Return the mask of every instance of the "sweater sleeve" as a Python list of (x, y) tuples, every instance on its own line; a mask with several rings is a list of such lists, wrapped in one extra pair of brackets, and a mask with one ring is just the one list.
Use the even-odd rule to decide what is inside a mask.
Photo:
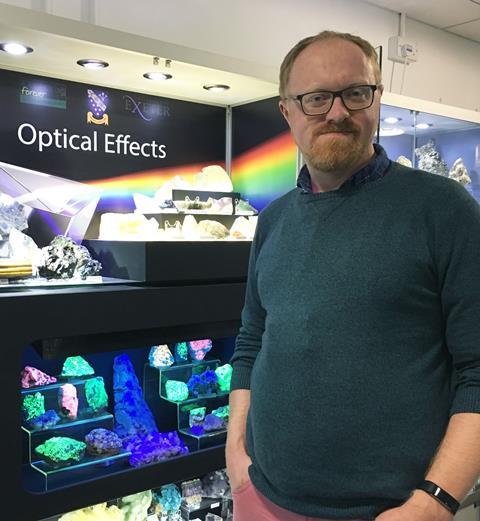
[(236, 346), (231, 361), (233, 368), (233, 372), (231, 384), (231, 390), (240, 389), (249, 389), (251, 372), (255, 361), (261, 346), (262, 335), (265, 327), (265, 311), (261, 304), (257, 290), (256, 263), (260, 242), (260, 219), (252, 246), (250, 254), (246, 293), (244, 307), (242, 313), (242, 322), (239, 333), (236, 340)]
[(455, 375), (455, 393), (450, 412), (451, 415), (464, 412), (480, 413), (480, 206), (463, 187), (455, 184), (446, 203), (441, 210), (443, 214), (443, 227), (435, 233), (438, 273), (441, 286), (441, 302), (444, 320), (445, 341), (452, 358)]

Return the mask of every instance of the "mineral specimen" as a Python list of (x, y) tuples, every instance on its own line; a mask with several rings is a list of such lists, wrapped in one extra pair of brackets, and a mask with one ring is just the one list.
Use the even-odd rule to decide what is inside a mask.
[(203, 497), (202, 483), (200, 479), (197, 478), (192, 480), (181, 482), (182, 496), (184, 500), (186, 507), (190, 510), (194, 510), (199, 508)]
[(71, 384), (65, 384), (59, 388), (58, 401), (61, 415), (71, 420), (75, 420), (77, 418), (78, 410), (78, 403), (77, 390), (75, 386)]
[(196, 190), (218, 191), (223, 192), (233, 192), (233, 186), (232, 181), (224, 168), (219, 165), (210, 165), (203, 168), (194, 178), (194, 186)]
[(222, 406), (212, 411), (212, 415), (213, 414), (225, 420), (226, 421), (228, 421), (230, 409), (229, 405), (225, 405), (227, 406)]
[(152, 493), (150, 489), (146, 491), (124, 497), (120, 499), (119, 505), (124, 517), (124, 521), (147, 521), (148, 510), (152, 501)]
[(229, 230), (224, 225), (217, 221), (211, 220), (203, 220), (198, 223), (198, 227), (202, 236), (208, 237), (212, 237), (216, 239), (226, 239), (229, 235)]
[(174, 364), (174, 358), (167, 345), (158, 345), (151, 348), (149, 355), (149, 362), (151, 367), (158, 368), (162, 368), (170, 366)]
[(13, 227), (10, 231), (8, 242), (9, 242), (10, 252), (9, 256), (13, 259), (25, 259), (30, 261), (37, 266), (41, 257), (41, 250), (37, 246), (32, 238)]
[(467, 168), (466, 168), (462, 158), (458, 158), (454, 163), (452, 167), (449, 172), (448, 177), (458, 182), (463, 185), (471, 183), (471, 179), (468, 174)]
[(25, 207), (6, 194), (0, 194), (0, 235), (4, 236), (9, 234), (12, 228), (16, 229), (20, 231), (26, 229), (28, 226), (27, 217)]
[(172, 515), (178, 513), (180, 509), (182, 500), (181, 494), (178, 488), (173, 484), (167, 484), (169, 485), (162, 486), (159, 492), (154, 493), (156, 501), (161, 505), (161, 511), (171, 516)]
[(418, 168), (431, 173), (443, 176), (448, 176), (448, 169), (446, 164), (436, 149), (433, 141), (429, 140), (426, 144), (421, 147), (415, 149), (415, 153), (418, 158)]
[(73, 357), (68, 357), (65, 361), (63, 365), (62, 371), (60, 376), (64, 378), (68, 378), (90, 376), (95, 374), (94, 370), (86, 360), (80, 356), (75, 356)]
[(196, 407), (198, 408), (191, 409), (189, 413), (189, 424), (190, 428), (194, 426), (202, 425), (203, 422), (205, 418), (206, 412), (206, 407)]
[(225, 497), (228, 493), (230, 487), (227, 475), (225, 470), (216, 470), (206, 475), (202, 480), (202, 485), (205, 496), (211, 498), (220, 498)]
[(136, 467), (165, 460), (172, 457), (187, 454), (188, 449), (178, 435), (176, 431), (165, 433), (155, 432), (146, 436), (137, 438), (133, 440), (125, 447), (132, 452), (129, 461), (131, 466)]
[(51, 409), (44, 413), (32, 419), (28, 423), (29, 427), (34, 430), (46, 430), (56, 425), (61, 419), (55, 410)]
[(97, 261), (92, 259), (87, 249), (83, 246), (78, 246), (71, 238), (59, 235), (54, 238), (48, 246), (42, 248), (42, 261), (39, 267), (39, 272), (40, 276), (48, 278), (66, 279), (74, 277), (79, 277), (85, 279), (87, 276), (96, 275), (101, 271), (101, 264)]
[(200, 236), (197, 220), (191, 215), (185, 215), (182, 226), (182, 232), (184, 239), (189, 240), (199, 240)]
[(189, 394), (189, 390), (188, 386), (184, 382), (173, 380), (168, 380), (165, 385), (166, 396), (168, 400), (174, 401), (176, 402), (180, 402), (187, 399)]
[(174, 345), (174, 351), (175, 361), (178, 363), (187, 362), (188, 360), (188, 349), (187, 342), (179, 342)]
[(124, 521), (124, 516), (122, 512), (118, 507), (114, 505), (107, 507), (107, 503), (103, 503), (97, 505), (74, 511), (63, 515), (58, 521)]
[(35, 452), (41, 456), (49, 463), (53, 465), (64, 464), (80, 461), (84, 454), (86, 446), (85, 443), (66, 437), (52, 437), (36, 448)]
[(208, 414), (205, 418), (203, 425), (203, 429), (207, 432), (212, 431), (225, 429), (226, 428), (226, 424), (223, 418), (220, 417), (214, 414)]
[(122, 439), (125, 442), (136, 436), (149, 434), (157, 431), (157, 429), (152, 413), (144, 399), (142, 389), (136, 376), (131, 361), (127, 355), (121, 355), (114, 358), (113, 375), (114, 403), (115, 427), (115, 431)]
[(118, 435), (112, 431), (102, 428), (97, 428), (89, 432), (85, 437), (86, 449), (88, 454), (95, 456), (111, 456), (119, 453), (122, 448), (122, 442)]
[(239, 215), (253, 215), (257, 213), (258, 213), (257, 210), (246, 201), (242, 199), (241, 199), (237, 202), (236, 207), (236, 214)]
[(24, 418), (27, 423), (33, 419), (45, 413), (44, 397), (39, 391), (34, 394), (30, 394), (24, 397), (22, 405), (22, 410)]
[(411, 167), (412, 167), (412, 161), (406, 157), (402, 155), (400, 155), (396, 160), (396, 162), (404, 166)]
[(25, 366), (21, 373), (21, 384), (22, 388), (28, 388), (36, 386), (52, 384), (58, 380), (54, 377), (50, 376), (36, 368), (29, 366)]
[(104, 381), (102, 377), (97, 377), (90, 379), (86, 380), (85, 385), (85, 394), (87, 403), (94, 413), (97, 413), (107, 408), (108, 404), (108, 397), (107, 393), (105, 389)]
[(230, 390), (231, 380), (233, 371), (233, 367), (229, 364), (224, 365), (220, 366), (215, 369), (215, 373), (218, 379), (218, 384), (220, 391), (225, 392), (229, 392)]
[(255, 228), (252, 224), (248, 218), (242, 216), (237, 218), (230, 229), (230, 236), (236, 239), (253, 239), (254, 231), (255, 233)]
[(215, 394), (218, 389), (218, 380), (215, 371), (208, 369), (200, 374), (193, 374), (190, 378), (187, 384), (190, 394), (194, 397), (199, 397), (199, 396)]
[(195, 361), (199, 361), (203, 360), (206, 355), (212, 348), (212, 341), (209, 339), (200, 340), (192, 341), (188, 342), (188, 349), (191, 359)]

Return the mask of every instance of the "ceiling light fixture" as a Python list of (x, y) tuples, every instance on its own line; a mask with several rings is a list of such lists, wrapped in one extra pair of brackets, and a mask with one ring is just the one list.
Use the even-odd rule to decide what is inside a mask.
[(0, 50), (16, 56), (27, 54), (33, 52), (33, 48), (26, 46), (26, 45), (14, 42), (7, 42), (3, 43), (0, 43)]
[(210, 85), (205, 85), (204, 84), (203, 89), (213, 92), (218, 92), (225, 91), (230, 89), (230, 86), (223, 84), (214, 84)]
[(397, 127), (389, 128), (382, 128), (384, 127), (380, 128), (380, 136), (383, 137), (389, 137), (398, 136), (404, 134), (405, 131), (402, 129)]
[(433, 124), (425, 123), (419, 123), (415, 125), (415, 128), (420, 129), (427, 129), (431, 127), (432, 125)]
[(393, 117), (395, 116), (391, 116), (383, 119), (384, 122), (388, 124), (395, 124), (402, 120), (400, 119), (402, 118)]
[(109, 66), (109, 63), (102, 60), (96, 59), (82, 59), (77, 61), (77, 64), (83, 67), (88, 69), (95, 70), (103, 69)]
[(163, 81), (168, 80), (172, 78), (172, 76), (173, 75), (160, 72), (150, 72), (143, 74), (143, 78), (144, 77), (150, 80), (159, 81)]

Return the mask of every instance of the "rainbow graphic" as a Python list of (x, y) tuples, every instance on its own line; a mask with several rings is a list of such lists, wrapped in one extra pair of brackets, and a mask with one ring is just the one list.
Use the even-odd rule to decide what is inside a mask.
[(282, 195), (296, 186), (296, 146), (289, 132), (287, 131), (252, 149), (235, 158), (232, 163), (232, 179), (234, 190), (240, 192), (243, 198), (248, 199), (250, 203), (259, 210), (263, 209), (268, 203)]

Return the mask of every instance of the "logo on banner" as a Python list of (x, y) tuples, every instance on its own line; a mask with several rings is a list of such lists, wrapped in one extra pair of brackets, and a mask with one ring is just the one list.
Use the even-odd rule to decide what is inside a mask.
[(21, 84), (19, 95), (20, 95), (20, 103), (50, 107), (62, 109), (66, 109), (66, 87), (63, 85), (53, 85), (35, 80), (36, 81), (26, 81)]
[(109, 116), (106, 111), (108, 106), (108, 96), (105, 92), (101, 91), (96, 92), (91, 89), (87, 89), (88, 97), (88, 105), (90, 110), (87, 113), (87, 123), (90, 123), (98, 125), (109, 125)]
[(161, 104), (157, 101), (150, 101), (135, 99), (128, 95), (124, 95), (124, 110), (127, 112), (140, 117), (145, 121), (150, 121), (154, 118), (161, 117), (170, 117), (170, 108), (166, 105)]

